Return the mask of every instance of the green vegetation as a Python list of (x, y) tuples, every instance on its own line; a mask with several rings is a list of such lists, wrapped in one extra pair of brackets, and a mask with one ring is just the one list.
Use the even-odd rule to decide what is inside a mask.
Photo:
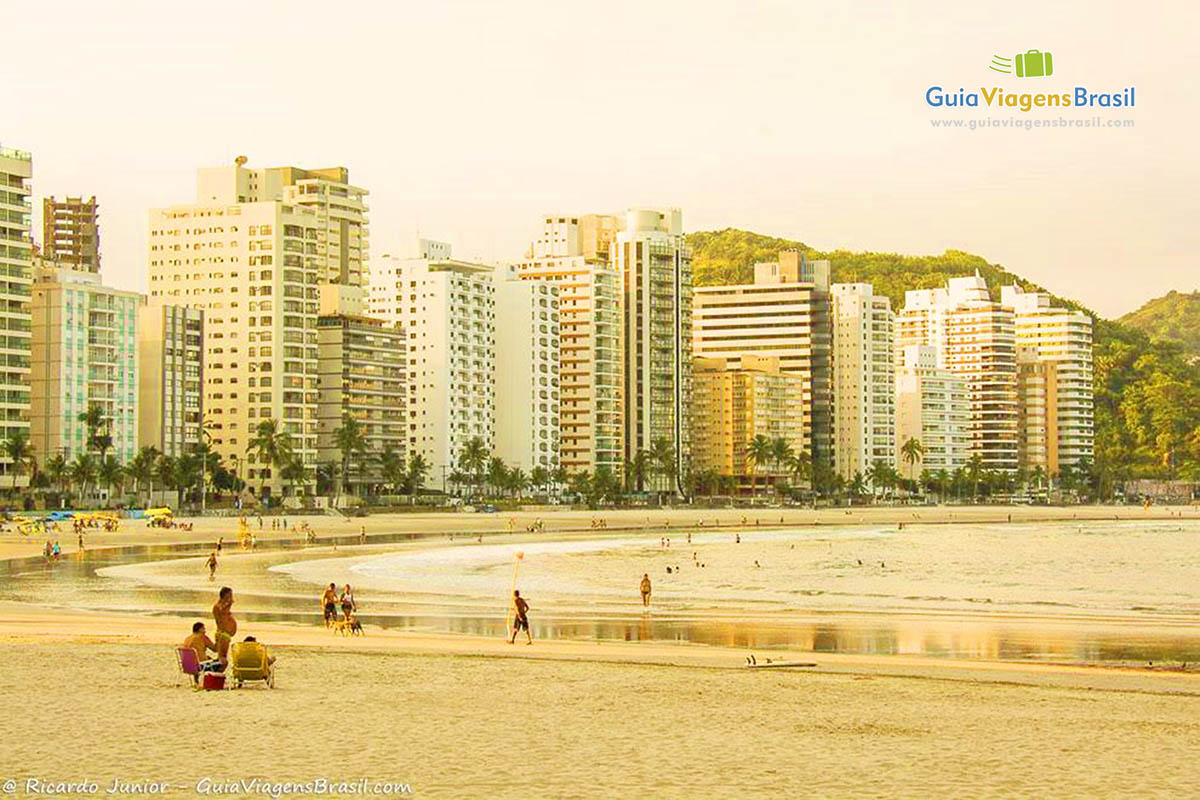
[[(1200, 352), (1200, 324), (1187, 324), (1193, 318), (1200, 322), (1200, 294), (1171, 294), (1118, 321), (1103, 320), (1075, 301), (1056, 297), (1055, 304), (1086, 311), (1093, 317), (1095, 348), (1095, 461), (1074, 474), (1059, 477), (1079, 481), (1079, 494), (1108, 498), (1122, 480), (1143, 477), (1200, 480), (1200, 361), (1189, 357)], [(819, 252), (802, 243), (733, 229), (689, 234), (696, 285), (752, 282), (754, 262), (775, 260), (779, 249), (802, 249), (810, 260), (829, 259), (834, 282), (869, 282), (898, 309), (903, 308), (904, 290), (941, 287), (951, 277), (973, 275), (977, 269), (997, 299), (1001, 285), (1015, 283), (1030, 291), (1041, 288), (974, 254), (949, 249), (939, 257), (845, 251)]]
[(1200, 356), (1200, 292), (1182, 293), (1173, 291), (1168, 294), (1148, 302), (1139, 309), (1121, 317), (1118, 321), (1127, 326), (1135, 328), (1147, 334), (1152, 341), (1180, 345), (1185, 353), (1193, 357)]

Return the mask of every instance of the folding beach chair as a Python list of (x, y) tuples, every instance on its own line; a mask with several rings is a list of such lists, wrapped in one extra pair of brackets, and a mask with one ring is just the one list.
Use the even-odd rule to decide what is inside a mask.
[(200, 667), (200, 663), (196, 654), (195, 650), (189, 647), (179, 647), (175, 650), (181, 674), (189, 675), (194, 686), (198, 685), (201, 671)]
[(229, 662), (230, 678), (236, 687), (241, 687), (245, 682), (262, 680), (270, 688), (274, 688), (274, 672), (266, 649), (260, 642), (239, 642), (232, 645)]

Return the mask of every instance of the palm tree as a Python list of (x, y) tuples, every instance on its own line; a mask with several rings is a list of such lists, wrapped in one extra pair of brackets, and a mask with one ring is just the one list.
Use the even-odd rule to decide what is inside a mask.
[(57, 488), (60, 493), (64, 491), (64, 482), (68, 476), (69, 466), (64, 454), (58, 452), (46, 462), (45, 470), (50, 480)]
[(746, 455), (752, 465), (751, 478), (752, 501), (756, 496), (756, 474), (760, 467), (768, 465), (774, 456), (774, 450), (773, 443), (764, 435), (759, 434), (748, 444)]
[(472, 475), (476, 486), (476, 493), (481, 495), (484, 470), (488, 463), (488, 451), (481, 437), (473, 437), (464, 447), (459, 457), (459, 467), (464, 471)]
[(201, 459), (191, 452), (171, 460), (173, 468), (172, 483), (177, 493), (177, 507), (182, 508), (184, 501), (184, 492), (190, 488), (194, 488), (203, 470)]
[(658, 473), (666, 479), (667, 486), (665, 491), (674, 492), (677, 469), (675, 448), (667, 439), (659, 439), (654, 442), (648, 457)]
[(347, 412), (343, 412), (341, 426), (334, 431), (333, 437), (334, 443), (341, 454), (341, 491), (348, 491), (350, 469), (352, 461), (362, 458), (368, 447), (365, 427)]
[(98, 462), (98, 477), (99, 481), (108, 491), (111, 500), (112, 491), (114, 486), (120, 487), (125, 473), (121, 464), (114, 456), (108, 455)]
[(98, 450), (102, 462), (107, 451), (112, 445), (112, 437), (107, 432), (103, 435), (99, 434), (102, 429), (107, 429), (108, 421), (105, 416), (103, 407), (96, 403), (89, 403), (87, 410), (78, 415), (77, 419), (85, 425), (88, 431), (88, 447)]
[(421, 453), (414, 453), (410, 458), (405, 479), (405, 489), (407, 494), (411, 495), (416, 494), (419, 489), (424, 485), (426, 477), (431, 468)]
[(309, 469), (299, 457), (292, 456), (283, 467), (280, 474), (281, 479), (287, 483), (291, 495), (295, 497), (295, 488), (296, 484), (304, 484), (308, 482), (309, 478)]
[(316, 491), (319, 496), (331, 496), (336, 485), (337, 466), (333, 462), (323, 461), (317, 464), (315, 474)]
[(71, 480), (80, 486), (80, 497), (86, 496), (88, 486), (95, 477), (97, 470), (97, 465), (94, 457), (86, 453), (79, 453), (71, 464), (69, 469)]
[(529, 479), (520, 467), (514, 467), (508, 472), (506, 484), (509, 490), (513, 492), (514, 497), (519, 497), (524, 490), (529, 486)]
[(9, 436), (0, 442), (0, 454), (7, 458), (11, 462), (12, 484), (12, 490), (16, 492), (18, 476), (24, 471), (25, 467), (31, 463), (33, 458), (33, 451), (28, 432), (20, 429), (15, 429), (10, 432)]
[(128, 475), (134, 482), (135, 493), (140, 492), (141, 485), (145, 483), (149, 488), (147, 499), (147, 506), (151, 501), (153, 490), (153, 481), (155, 477), (155, 465), (159, 452), (152, 446), (143, 446), (135, 455), (126, 468)]
[(492, 457), (488, 463), (486, 479), (487, 483), (496, 489), (498, 493), (503, 490), (506, 485), (508, 474), (508, 469), (501, 457)]
[(916, 464), (922, 460), (925, 454), (926, 450), (924, 446), (920, 440), (913, 438), (908, 438), (900, 449), (901, 455), (905, 463), (909, 465), (910, 480), (913, 480), (913, 470)]
[(646, 477), (649, 469), (651, 455), (645, 451), (639, 451), (634, 454), (632, 459), (627, 460), (625, 464), (625, 470), (626, 489), (631, 492), (636, 491), (640, 493), (644, 492)]
[(550, 474), (548, 470), (540, 465), (532, 469), (530, 476), (530, 484), (536, 489), (540, 489), (545, 490), (549, 483), (550, 479)]
[(403, 487), (406, 476), (406, 466), (404, 460), (399, 452), (390, 442), (385, 448), (380, 457), (380, 472), (383, 482), (395, 491)]
[[(777, 473), (782, 472), (787, 465), (790, 464), (794, 454), (792, 446), (787, 440), (782, 437), (777, 437), (772, 442), (772, 462), (774, 465)], [(780, 482), (777, 477), (776, 483), (777, 495), (781, 489)]]
[(863, 476), (861, 472), (856, 471), (849, 485), (849, 490), (852, 497), (859, 497), (866, 493), (867, 487)]
[(1040, 464), (1031, 471), (1030, 481), (1036, 491), (1040, 491), (1045, 483), (1046, 479), (1046, 471)]
[(972, 486), (972, 498), (973, 502), (977, 498), (979, 485), (984, 472), (984, 466), (982, 458), (980, 454), (977, 453), (971, 456), (966, 465), (966, 474), (968, 479)]
[[(279, 420), (271, 419), (260, 421), (254, 430), (254, 434), (247, 446), (247, 451), (257, 459), (258, 463), (274, 468), (280, 468), (288, 463), (291, 457), (291, 437), (280, 425)], [(266, 469), (260, 469), (260, 497), (265, 493)]]
[(556, 488), (556, 492), (561, 492), (561, 488), (567, 484), (569, 475), (568, 470), (561, 465), (557, 465), (550, 473), (550, 479)]
[(813, 472), (813, 468), (811, 456), (807, 451), (802, 450), (792, 455), (785, 463), (785, 467), (792, 476), (794, 481), (797, 485), (805, 481), (811, 480)]

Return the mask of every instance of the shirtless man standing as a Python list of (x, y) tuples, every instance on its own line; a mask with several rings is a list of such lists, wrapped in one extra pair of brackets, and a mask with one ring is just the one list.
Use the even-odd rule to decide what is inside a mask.
[(213, 615), (217, 628), (215, 639), (217, 653), (223, 667), (227, 665), (230, 645), (233, 637), (237, 631), (237, 623), (232, 614), (233, 590), (229, 587), (222, 587), (219, 594), (219, 598), (213, 607)]
[(640, 584), (640, 591), (643, 603), (643, 606), (649, 607), (649, 605), (652, 588), (648, 574), (644, 574)]
[(532, 637), (527, 616), (529, 605), (524, 599), (520, 597), (519, 590), (514, 590), (513, 597), (514, 619), (513, 617), (511, 636), (508, 643), (515, 643), (515, 639), (519, 631), (523, 628), (527, 635), (528, 639), (527, 644), (532, 644)]

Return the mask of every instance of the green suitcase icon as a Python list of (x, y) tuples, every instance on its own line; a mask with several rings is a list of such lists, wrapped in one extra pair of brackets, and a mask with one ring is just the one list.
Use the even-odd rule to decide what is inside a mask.
[(1048, 52), (1040, 52), (1034, 48), (1023, 54), (1017, 54), (1015, 58), (1016, 71), (1017, 77), (1040, 77), (1052, 75), (1053, 71), (1052, 53)]

